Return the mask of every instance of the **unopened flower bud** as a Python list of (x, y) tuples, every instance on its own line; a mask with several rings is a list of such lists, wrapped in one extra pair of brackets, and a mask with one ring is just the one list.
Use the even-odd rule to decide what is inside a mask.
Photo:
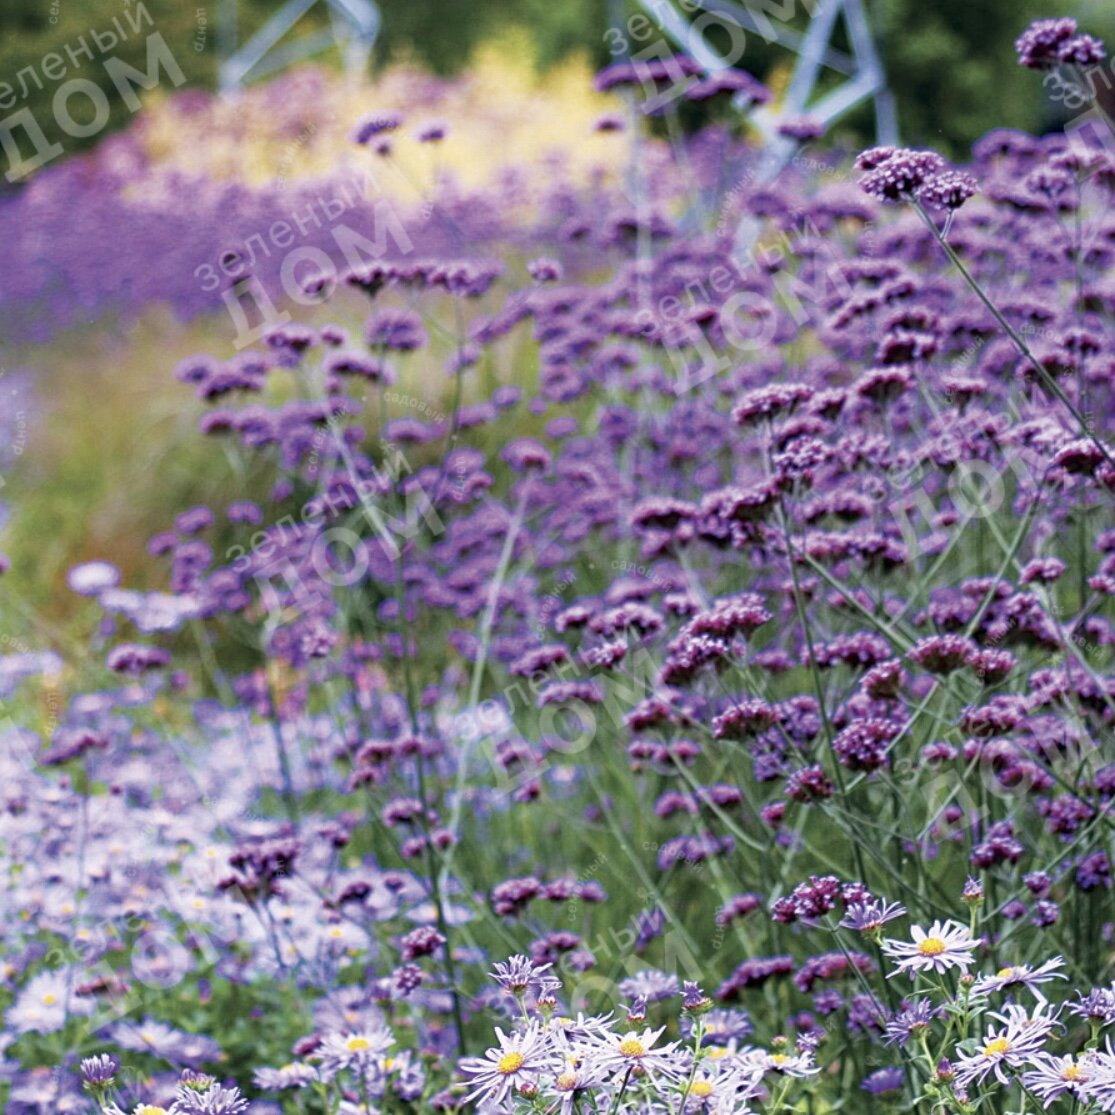
[(961, 895), (962, 901), (971, 906), (982, 904), (984, 896), (983, 889), (981, 882), (974, 877), (969, 876), (966, 882)]
[(713, 1004), (711, 999), (705, 995), (697, 983), (690, 981), (684, 981), (684, 995), (682, 1008), (685, 1013), (692, 1015), (702, 1015), (712, 1009)]

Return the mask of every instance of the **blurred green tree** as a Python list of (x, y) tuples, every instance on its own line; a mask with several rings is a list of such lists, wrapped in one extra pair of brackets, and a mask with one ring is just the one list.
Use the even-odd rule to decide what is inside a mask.
[[(1037, 131), (1056, 123), (1058, 110), (1035, 77), (1014, 66), (1013, 40), (1031, 19), (1049, 15), (1076, 14), (1085, 30), (1101, 37), (1115, 38), (1115, 6), (1105, 0), (885, 0), (867, 0), (872, 22), (896, 99), (904, 142), (934, 147), (961, 158), (975, 139), (994, 126), (1013, 126)], [(385, 23), (376, 53), (377, 65), (405, 55), (444, 75), (464, 68), (477, 45), (510, 26), (526, 29), (533, 37), (538, 65), (546, 67), (573, 51), (585, 52), (600, 66), (611, 60), (609, 28), (623, 25), (638, 8), (627, 0), (446, 0), (379, 0)], [(113, 19), (143, 1), (189, 82), (213, 86), (216, 80), (219, 10), (227, 0), (185, 3), (169, 0), (0, 0), (0, 81), (14, 82), (18, 73), (94, 29), (109, 28)], [(68, 152), (91, 142), (64, 135), (53, 118), (52, 99), (58, 84), (43, 80), (43, 89), (31, 85), (29, 98), (15, 107), (29, 106), (50, 140), (62, 140)], [(72, 73), (96, 82), (107, 94), (112, 112), (110, 127), (123, 126), (131, 115), (97, 58)], [(240, 42), (256, 30), (278, 9), (280, 0), (240, 0), (236, 6)], [(761, 76), (790, 59), (752, 33), (741, 65)], [(840, 130), (854, 140), (867, 141), (872, 133), (872, 113), (866, 107), (851, 115)], [(136, 34), (113, 52), (134, 67), (146, 69), (145, 37)], [(316, 5), (298, 24), (292, 34), (309, 34), (326, 24), (325, 5)], [(788, 0), (751, 0), (775, 18)], [(799, 25), (805, 18), (804, 5), (790, 0)]]

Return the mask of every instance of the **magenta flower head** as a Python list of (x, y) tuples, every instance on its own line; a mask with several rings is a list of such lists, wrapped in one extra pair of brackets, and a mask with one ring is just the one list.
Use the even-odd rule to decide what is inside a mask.
[(1076, 36), (1063, 45), (1059, 53), (1061, 62), (1082, 67), (1094, 66), (1103, 61), (1106, 56), (1103, 42), (1087, 34), (1082, 34)]
[(871, 149), (856, 158), (856, 168), (867, 171), (859, 183), (864, 192), (883, 201), (911, 200), (930, 179), (945, 170), (946, 164), (941, 156), (931, 151), (918, 151), (902, 148), (895, 149), (883, 147)]
[(1063, 63), (1086, 66), (1098, 63), (1105, 57), (1103, 43), (1088, 35), (1077, 34), (1077, 23), (1073, 18), (1036, 19), (1019, 37), (1015, 43), (1019, 64), (1027, 68), (1042, 70), (1050, 70)]
[(154, 669), (162, 668), (169, 664), (171, 656), (165, 649), (137, 644), (123, 644), (110, 651), (107, 660), (108, 668), (114, 672), (137, 676)]
[(930, 177), (918, 191), (917, 196), (920, 201), (935, 208), (953, 211), (959, 208), (978, 191), (978, 183), (972, 175), (958, 171), (946, 171)]
[(429, 123), (422, 127), (418, 134), (418, 141), (424, 143), (436, 143), (441, 141), (446, 137), (448, 130), (446, 126), (439, 121)]
[(771, 100), (772, 94), (763, 84), (746, 72), (733, 69), (724, 69), (692, 84), (685, 92), (686, 98), (693, 101), (703, 101), (721, 94), (742, 94), (757, 104), (765, 104)]
[(1015, 43), (1019, 64), (1027, 68), (1043, 70), (1055, 67), (1060, 61), (1059, 53), (1077, 33), (1077, 24), (1073, 18), (1037, 19), (1018, 38)]
[(398, 129), (403, 121), (396, 113), (384, 112), (371, 114), (362, 118), (357, 124), (352, 134), (353, 142), (359, 145), (366, 145), (373, 140), (387, 133)]
[(776, 129), (779, 135), (802, 143), (821, 138), (826, 130), (823, 122), (815, 117), (807, 116), (794, 116), (783, 119)]

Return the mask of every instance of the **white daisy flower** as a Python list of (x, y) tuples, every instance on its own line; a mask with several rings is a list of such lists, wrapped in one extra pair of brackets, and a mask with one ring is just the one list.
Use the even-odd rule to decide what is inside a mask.
[(1104, 1112), (1115, 1112), (1115, 1053), (1112, 1049), (1111, 1038), (1105, 1040), (1105, 1050), (1093, 1052), (1079, 1062), (1079, 1067), (1086, 1077), (1082, 1082), (1076, 1082), (1080, 1097), (1087, 1102), (1094, 1104)]
[(805, 1052), (769, 1052), (758, 1050), (752, 1055), (750, 1067), (762, 1067), (763, 1071), (773, 1071), (787, 1076), (802, 1077), (812, 1075), (820, 1071), (811, 1053)]
[(253, 1082), (259, 1088), (266, 1091), (279, 1091), (305, 1087), (318, 1079), (318, 1073), (312, 1066), (299, 1062), (292, 1062), (277, 1068), (267, 1067), (257, 1068), (253, 1075)]
[(909, 971), (912, 977), (919, 971), (931, 971), (942, 973), (955, 966), (966, 972), (973, 962), (972, 954), (980, 945), (979, 940), (972, 937), (965, 927), (951, 920), (946, 922), (934, 921), (927, 931), (918, 926), (911, 927), (912, 942), (902, 942), (890, 939), (883, 940), (882, 947), (884, 953), (898, 962), (892, 975), (900, 971)]
[(994, 974), (977, 978), (971, 989), (973, 995), (980, 996), (1010, 987), (1023, 986), (1031, 990), (1039, 1001), (1046, 1002), (1045, 998), (1037, 988), (1039, 984), (1047, 983), (1056, 978), (1068, 978), (1057, 970), (1065, 965), (1062, 957), (1056, 957), (1035, 968), (1025, 964), (1004, 967)]
[(1038, 1004), (1032, 1015), (1023, 1006), (1009, 1005), (1002, 1014), (991, 1013), (990, 1017), (1004, 1024), (1001, 1028), (988, 1030), (976, 1053), (958, 1058), (956, 1062), (956, 1079), (964, 1088), (975, 1082), (981, 1082), (991, 1072), (1001, 1084), (1007, 1085), (1011, 1081), (1005, 1070), (1015, 1069), (1032, 1062), (1043, 1050), (1044, 1045), (1055, 1024), (1056, 1015), (1045, 1017), (1042, 1012), (1047, 1004)]
[(665, 1026), (657, 1030), (645, 1029), (640, 1033), (628, 1032), (621, 1035), (606, 1031), (592, 1037), (583, 1047), (590, 1064), (615, 1077), (624, 1077), (629, 1072), (644, 1073), (653, 1080), (659, 1075), (676, 1079), (689, 1071), (688, 1061), (678, 1050), (679, 1043), (675, 1042), (656, 1048), (656, 1043), (665, 1031)]
[(557, 1101), (559, 1115), (572, 1115), (580, 1099), (603, 1087), (606, 1080), (606, 1074), (600, 1066), (588, 1064), (575, 1055), (568, 1055), (560, 1071), (550, 1080), (545, 1089), (545, 1095)]
[(719, 1073), (702, 1070), (694, 1078), (685, 1098), (684, 1111), (690, 1115), (742, 1115), (749, 1110), (748, 1101), (760, 1092), (754, 1076), (732, 1070)]
[(547, 1049), (544, 1037), (537, 1023), (532, 1021), (525, 1032), (507, 1035), (497, 1026), (495, 1030), (499, 1046), (488, 1049), (483, 1058), (463, 1058), (459, 1067), (472, 1077), (473, 1090), (466, 1098), (465, 1103), (479, 1099), (484, 1105), (503, 1103), (511, 1091), (526, 1084), (537, 1086), (540, 1075), (553, 1068), (553, 1058)]
[(342, 1071), (351, 1070), (365, 1074), (382, 1069), (383, 1056), (395, 1040), (387, 1029), (367, 1029), (352, 1033), (333, 1033), (326, 1035), (315, 1054), (320, 1061), (320, 1075), (322, 1080), (329, 1081)]
[(1076, 1059), (1072, 1055), (1058, 1056), (1039, 1054), (1030, 1062), (1034, 1067), (1022, 1074), (1022, 1084), (1041, 1101), (1044, 1108), (1062, 1095), (1067, 1093), (1080, 1098), (1086, 1085), (1093, 1079), (1094, 1066), (1086, 1055)]

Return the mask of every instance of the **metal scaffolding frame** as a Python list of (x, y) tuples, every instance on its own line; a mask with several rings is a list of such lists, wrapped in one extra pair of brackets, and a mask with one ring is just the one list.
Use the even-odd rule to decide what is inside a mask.
[[(287, 0), (262, 28), (243, 45), (237, 46), (236, 14), (237, 0), (225, 0), (220, 10), (219, 42), (222, 58), (219, 77), (221, 92), (231, 92), (243, 87), (246, 82), (276, 71), (294, 62), (336, 45), (341, 52), (348, 72), (365, 70), (382, 25), (381, 12), (375, 0)], [(320, 2), (325, 4), (329, 11), (331, 27), (285, 44), (280, 42), (301, 18)]]
[[(761, 36), (767, 43), (779, 43), (798, 57), (787, 93), (777, 109), (762, 105), (750, 116), (766, 143), (762, 170), (767, 176), (778, 172), (798, 147), (797, 143), (778, 134), (778, 124), (787, 118), (806, 115), (827, 126), (867, 99), (874, 100), (877, 139), (880, 144), (897, 144), (898, 130), (894, 104), (871, 33), (862, 0), (821, 0), (814, 5), (809, 25), (802, 33), (782, 22), (773, 22), (761, 6), (770, 0), (689, 0), (687, 6)], [(679, 48), (685, 50), (709, 74), (729, 68), (731, 64), (710, 45), (701, 29), (676, 9), (672, 0), (637, 0), (641, 7), (654, 18)], [(813, 97), (822, 69), (837, 73), (846, 80), (814, 101)], [(852, 53), (833, 48), (832, 37), (842, 15)]]

